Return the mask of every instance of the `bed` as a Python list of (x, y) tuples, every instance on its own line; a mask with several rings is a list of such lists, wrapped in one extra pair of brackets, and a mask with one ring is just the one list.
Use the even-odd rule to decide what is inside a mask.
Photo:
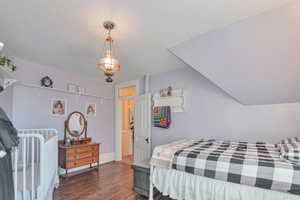
[(154, 149), (151, 161), (150, 190), (150, 200), (152, 200), (151, 192), (155, 186), (163, 195), (180, 200), (261, 200), (300, 200), (300, 165), (289, 162), (281, 158), (278, 145), (263, 143), (231, 142), (227, 141), (207, 140), (191, 140), (187, 139), (159, 146)]

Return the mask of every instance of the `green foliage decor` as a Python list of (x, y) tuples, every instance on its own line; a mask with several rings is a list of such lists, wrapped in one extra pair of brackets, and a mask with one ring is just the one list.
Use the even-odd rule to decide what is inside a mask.
[(5, 56), (0, 56), (0, 67), (2, 67), (11, 71), (12, 72), (16, 70), (16, 66), (14, 65), (13, 65), (12, 61)]

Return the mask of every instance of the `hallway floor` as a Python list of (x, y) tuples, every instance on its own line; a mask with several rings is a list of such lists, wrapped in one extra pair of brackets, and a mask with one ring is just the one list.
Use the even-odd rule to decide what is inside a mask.
[[(99, 170), (99, 174), (96, 170), (91, 171), (64, 179), (61, 180), (61, 184), (59, 188), (54, 192), (54, 200), (145, 200), (147, 199), (138, 195), (132, 190), (133, 184), (133, 172), (130, 165), (122, 162), (113, 162), (108, 164), (102, 165)], [(163, 197), (157, 197), (156, 200), (169, 200), (169, 198)]]

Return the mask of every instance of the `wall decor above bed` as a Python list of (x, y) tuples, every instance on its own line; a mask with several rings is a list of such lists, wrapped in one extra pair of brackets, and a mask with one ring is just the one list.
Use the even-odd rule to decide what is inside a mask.
[(171, 112), (184, 112), (185, 108), (184, 101), (184, 93), (183, 89), (173, 89), (170, 87), (167, 88), (169, 89), (162, 90), (158, 93), (156, 93), (153, 95), (154, 107), (170, 106), (171, 110)]
[(171, 121), (171, 110), (170, 106), (162, 106), (160, 107), (154, 107), (153, 110), (153, 123), (154, 127), (156, 127), (168, 129), (170, 127)]

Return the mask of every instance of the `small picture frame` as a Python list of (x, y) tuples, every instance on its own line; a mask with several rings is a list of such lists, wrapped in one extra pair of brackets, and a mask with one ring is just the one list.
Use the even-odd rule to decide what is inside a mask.
[(65, 116), (67, 111), (67, 101), (64, 99), (63, 99), (56, 98), (51, 100), (51, 112), (52, 116)]
[(85, 112), (86, 116), (92, 116), (92, 117), (96, 116), (96, 111), (97, 113), (96, 107), (96, 103), (87, 103), (85, 107)]
[(68, 92), (77, 93), (77, 90), (78, 86), (74, 84), (68, 84), (67, 87)]
[(85, 88), (78, 86), (77, 88), (77, 92), (80, 94), (85, 94)]
[(72, 93), (81, 94), (85, 94), (85, 88), (81, 87), (78, 85), (69, 83), (68, 85), (67, 83), (67, 91)]

